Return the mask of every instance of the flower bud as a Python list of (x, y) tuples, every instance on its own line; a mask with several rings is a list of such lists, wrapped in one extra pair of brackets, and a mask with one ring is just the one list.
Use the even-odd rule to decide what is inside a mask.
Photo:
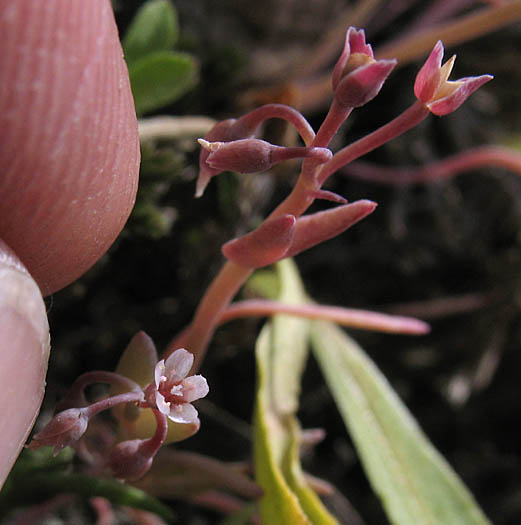
[(354, 69), (340, 80), (334, 93), (335, 99), (341, 107), (351, 108), (363, 106), (374, 98), (379, 92), (385, 81), (397, 63), (396, 60), (369, 60), (362, 65)]
[(363, 30), (358, 31), (354, 27), (350, 27), (346, 33), (345, 43), (344, 48), (333, 70), (332, 77), (332, 83), (333, 91), (335, 91), (341, 79), (356, 68), (373, 59), (374, 55), (372, 50), (371, 45), (365, 43), (365, 34)]
[(326, 148), (310, 147), (287, 147), (277, 146), (265, 141), (251, 138), (225, 142), (209, 142), (204, 139), (197, 139), (202, 147), (210, 152), (206, 160), (207, 164), (213, 169), (222, 171), (227, 170), (242, 173), (254, 173), (268, 170), (273, 165), (293, 158), (313, 158), (321, 163), (327, 162), (332, 156), (331, 151)]
[(442, 42), (438, 41), (428, 58), (417, 75), (414, 86), (414, 92), (417, 98), (434, 114), (438, 116), (443, 116), (456, 110), (474, 91), (493, 78), (491, 75), (485, 75), (463, 78), (456, 81), (449, 81), (448, 78), (454, 65), (455, 55), (441, 67), (444, 50)]
[[(221, 170), (210, 167), (207, 162), (210, 151), (202, 147), (199, 158), (199, 174), (196, 185), (196, 197), (200, 197), (203, 193), (211, 178), (221, 172)], [(206, 134), (205, 139), (208, 141), (223, 141), (223, 142), (231, 140), (228, 136), (233, 125), (236, 121), (236, 119), (227, 119), (227, 120), (219, 122)]]
[(124, 441), (114, 446), (110, 452), (107, 464), (115, 478), (133, 481), (138, 479), (145, 475), (152, 465), (156, 450), (152, 455), (147, 444), (148, 440), (134, 439), (135, 440)]
[(86, 430), (88, 425), (88, 419), (85, 409), (71, 408), (57, 414), (45, 427), (42, 431), (35, 435), (27, 448), (37, 449), (43, 446), (54, 446), (54, 453), (55, 455), (63, 448), (76, 442), (82, 437)]
[(335, 99), (340, 106), (346, 108), (360, 107), (370, 101), (377, 95), (386, 79), (396, 64), (396, 60), (375, 60), (371, 46), (365, 43), (365, 34), (363, 30), (359, 31), (351, 27), (347, 30), (344, 48), (334, 68), (332, 75), (332, 83)]

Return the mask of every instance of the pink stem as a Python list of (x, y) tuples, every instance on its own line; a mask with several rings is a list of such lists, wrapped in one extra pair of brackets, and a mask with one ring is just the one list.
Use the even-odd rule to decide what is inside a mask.
[(128, 392), (114, 396), (109, 397), (101, 400), (88, 406), (83, 409), (85, 412), (87, 417), (90, 418), (102, 411), (110, 409), (120, 404), (127, 403), (137, 403), (143, 401), (144, 397), (144, 393), (140, 390), (139, 392)]
[(360, 162), (348, 167), (345, 171), (347, 175), (371, 181), (394, 185), (417, 183), (425, 183), (455, 176), (468, 171), (489, 166), (503, 168), (521, 175), (521, 154), (514, 150), (498, 146), (483, 146), (458, 154), (437, 162), (418, 168), (407, 167), (401, 168), (389, 168)]
[(414, 127), (424, 120), (430, 113), (423, 103), (417, 101), (404, 112), (390, 122), (379, 128), (370, 134), (365, 136), (336, 153), (331, 160), (322, 166), (318, 176), (319, 182), (321, 186), (329, 176), (343, 166), (371, 151), (402, 134)]
[(142, 390), (138, 384), (129, 378), (116, 373), (105, 371), (93, 371), (80, 375), (74, 382), (71, 387), (71, 391), (75, 390), (82, 391), (89, 385), (95, 383), (107, 383), (111, 385), (118, 385), (128, 389), (129, 390)]
[(266, 104), (241, 117), (233, 124), (233, 128), (239, 129), (243, 126), (248, 129), (254, 129), (267, 120), (273, 118), (277, 118), (285, 120), (293, 125), (302, 138), (306, 146), (310, 146), (315, 136), (314, 130), (301, 113), (292, 107), (281, 104)]
[(418, 335), (422, 335), (429, 332), (430, 328), (428, 324), (415, 318), (392, 315), (364, 310), (322, 305), (308, 304), (297, 305), (265, 300), (247, 300), (231, 304), (220, 316), (219, 324), (223, 324), (237, 318), (268, 316), (276, 314), (286, 314), (313, 319), (332, 321), (342, 325), (360, 329), (373, 330), (389, 333), (396, 333)]
[(151, 457), (155, 455), (160, 448), (164, 442), (166, 438), (168, 430), (168, 421), (166, 416), (158, 410), (153, 409), (153, 412), (156, 419), (156, 430), (154, 435), (150, 438), (146, 440), (141, 444), (140, 449), (145, 452)]
[[(423, 120), (430, 113), (423, 104), (417, 102), (402, 114), (386, 125), (342, 150), (329, 161), (323, 165), (319, 173), (319, 180), (305, 176), (303, 171), (291, 193), (267, 218), (271, 219), (286, 214), (294, 215), (297, 219), (313, 202), (324, 180), (341, 166), (403, 133)], [(192, 322), (188, 328), (170, 342), (165, 351), (165, 357), (181, 346), (185, 346), (188, 350), (194, 354), (194, 364), (192, 368), (192, 373), (199, 369), (206, 352), (208, 344), (221, 316), (235, 295), (254, 270), (227, 261), (204, 295), (196, 311)]]

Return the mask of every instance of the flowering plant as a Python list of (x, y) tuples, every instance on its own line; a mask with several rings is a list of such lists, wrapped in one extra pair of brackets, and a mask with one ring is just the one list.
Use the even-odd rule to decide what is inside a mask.
[[(350, 27), (345, 34), (344, 46), (330, 76), (331, 104), (317, 132), (297, 108), (278, 102), (268, 102), (238, 117), (215, 122), (201, 133), (195, 194), (205, 200), (229, 171), (244, 174), (267, 172), (290, 160), (302, 159), (301, 170), (289, 195), (254, 228), (223, 244), (220, 251), (227, 261), (202, 296), (191, 321), (170, 340), (159, 357), (152, 339), (142, 331), (133, 337), (120, 359), (115, 372), (95, 371), (79, 375), (48, 424), (34, 435), (28, 447), (34, 451), (51, 445), (56, 453), (71, 445), (89, 475), (112, 477), (158, 498), (179, 498), (229, 514), (244, 513), (245, 521), (268, 523), (339, 523), (329, 504), (337, 490), (325, 480), (310, 477), (302, 468), (301, 457), (326, 436), (328, 429), (302, 429), (298, 417), (305, 364), (311, 350), (347, 427), (371, 485), (380, 498), (387, 517), (392, 523), (443, 523), (482, 524), (489, 523), (465, 485), (428, 440), (368, 355), (338, 326), (411, 336), (427, 335), (431, 326), (416, 317), (315, 303), (303, 286), (297, 269), (290, 258), (343, 233), (373, 213), (378, 205), (368, 198), (350, 202), (338, 192), (326, 187), (338, 171), (369, 179), (378, 169), (364, 171), (357, 159), (413, 129), (432, 115), (444, 116), (458, 109), (475, 91), (493, 78), (489, 74), (448, 81), (454, 58), (442, 66), (443, 46), (439, 41), (417, 74), (410, 92), (413, 103), (387, 123), (343, 147), (338, 147), (340, 128), (354, 112), (378, 96), (398, 62), (373, 51), (362, 30)], [(257, 375), (252, 437), (253, 462), (239, 465), (165, 446), (205, 432), (205, 415), (212, 412), (212, 380), (200, 374), (217, 327), (228, 321), (248, 317), (270, 317), (258, 338), (255, 351)], [(261, 138), (267, 120), (281, 119), (304, 144), (277, 145)], [(495, 158), (498, 164), (521, 165), (516, 155), (501, 150)], [(257, 297), (231, 302), (244, 285), (257, 292)], [(101, 382), (111, 389), (102, 395), (87, 396), (86, 389)], [(400, 176), (384, 172), (380, 179), (398, 185)], [(316, 201), (327, 206), (323, 210), (306, 213)], [(94, 417), (107, 409), (113, 416), (110, 421)], [(274, 292), (267, 283), (271, 277), (278, 283)], [(269, 265), (276, 265), (275, 273), (266, 273)], [(230, 382), (243, 371), (233, 370)], [(356, 511), (347, 512), (356, 521)]]

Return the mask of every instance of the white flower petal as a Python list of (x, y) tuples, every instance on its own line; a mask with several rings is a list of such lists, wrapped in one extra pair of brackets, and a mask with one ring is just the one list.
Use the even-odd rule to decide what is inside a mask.
[(159, 387), (161, 377), (165, 375), (165, 364), (164, 360), (160, 360), (156, 365), (154, 371), (154, 376), (156, 388)]
[(201, 375), (194, 375), (196, 376), (191, 376), (183, 380), (182, 384), (183, 386), (183, 399), (189, 403), (195, 400), (206, 396), (209, 392), (209, 388), (206, 379)]
[(165, 363), (165, 374), (168, 378), (169, 381), (179, 381), (185, 378), (193, 364), (194, 358), (193, 354), (182, 348), (173, 352), (167, 359)]
[(181, 404), (173, 404), (167, 417), (174, 422), (179, 423), (193, 423), (198, 421), (198, 413), (196, 409), (191, 404), (187, 403)]
[(156, 405), (159, 411), (164, 414), (168, 416), (170, 412), (171, 408), (171, 404), (166, 402), (164, 396), (157, 391), (155, 393), (155, 397)]

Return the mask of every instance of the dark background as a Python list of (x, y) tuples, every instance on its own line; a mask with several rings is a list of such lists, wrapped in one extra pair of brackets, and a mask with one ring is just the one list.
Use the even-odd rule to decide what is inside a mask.
[[(519, 401), (520, 347), (521, 180), (518, 175), (497, 169), (484, 169), (423, 186), (395, 187), (364, 183), (337, 173), (327, 187), (349, 199), (368, 198), (380, 203), (376, 212), (349, 232), (296, 258), (308, 291), (319, 302), (353, 307), (406, 312), (431, 321), (432, 334), (422, 337), (391, 336), (358, 331), (351, 332), (385, 374), (433, 442), (460, 475), (494, 523), (501, 525), (518, 524), (521, 520)], [(201, 199), (193, 199), (198, 160), (195, 145), (163, 143), (144, 153), (142, 188), (164, 185), (156, 203), (159, 209), (174, 208), (177, 217), (168, 233), (158, 238), (135, 216), (111, 250), (84, 278), (47, 300), (53, 343), (44, 413), (50, 411), (77, 374), (94, 369), (113, 369), (132, 334), (143, 328), (161, 349), (190, 319), (202, 293), (223, 262), (219, 249), (226, 240), (251, 229), (289, 192), (299, 165), (285, 165), (268, 174), (238, 177), (228, 173), (214, 179)], [(194, 55), (200, 63), (200, 81), (194, 90), (160, 113), (176, 115), (205, 115), (220, 119), (238, 115), (246, 109), (245, 94), (281, 85), (291, 61), (303, 59), (348, 4), (339, 0), (242, 2), (201, 0), (177, 0), (181, 37), (178, 47)], [(520, 133), (521, 111), (520, 24), (448, 50), (447, 55), (458, 52), (454, 78), (489, 72), (496, 77), (455, 113), (443, 118), (431, 117), (418, 128), (367, 156), (368, 160), (391, 166), (420, 165), (478, 145), (510, 140)], [(231, 322), (216, 333), (202, 371), (212, 388), (206, 402), (200, 405), (202, 428), (198, 435), (179, 446), (237, 462), (250, 458), (249, 428), (254, 396), (254, 342), (262, 321)], [(314, 362), (310, 360), (304, 380), (300, 418), (304, 427), (324, 427), (328, 436), (305, 460), (305, 469), (332, 482), (358, 511), (366, 524), (386, 523), (385, 515), (367, 483), (349, 437)], [(331, 147), (336, 150), (396, 116), (413, 102), (412, 84), (422, 60), (394, 72), (375, 101), (354, 113)], [(399, 34), (420, 14), (424, 2), (416, 2), (390, 25), (377, 31), (377, 19), (368, 24), (368, 40), (376, 47)], [(177, 502), (173, 505), (186, 524), (216, 523), (219, 516)], [(117, 21), (122, 35), (141, 1), (115, 2)], [(271, 124), (266, 132), (271, 141), (282, 143), (283, 130)], [(306, 116), (318, 128), (328, 104)]]

